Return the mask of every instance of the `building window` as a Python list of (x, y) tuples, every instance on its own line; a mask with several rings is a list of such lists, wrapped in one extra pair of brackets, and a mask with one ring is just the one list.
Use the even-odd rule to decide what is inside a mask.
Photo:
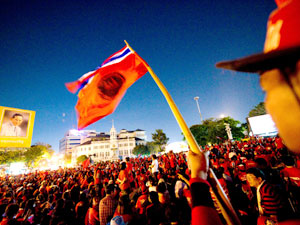
[(120, 150), (119, 153), (122, 157), (123, 154), (123, 150)]
[(128, 146), (127, 142), (126, 144), (125, 142), (124, 146)]
[(130, 146), (133, 146), (133, 143), (130, 143)]
[(119, 147), (122, 147), (123, 145), (124, 144), (119, 144)]
[(124, 150), (124, 155), (128, 155), (128, 150)]
[(109, 145), (105, 145), (106, 148), (109, 148)]

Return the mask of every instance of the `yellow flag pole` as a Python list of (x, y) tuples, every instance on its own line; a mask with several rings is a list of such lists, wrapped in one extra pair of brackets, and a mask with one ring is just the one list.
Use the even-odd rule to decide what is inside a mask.
[[(198, 153), (201, 150), (194, 138), (190, 130), (187, 126), (183, 118), (171, 96), (163, 84), (157, 76), (149, 65), (130, 47), (126, 40), (124, 40), (129, 49), (137, 55), (143, 63), (163, 94), (168, 103), (170, 108), (176, 119), (187, 141), (190, 148), (194, 153)], [(217, 199), (219, 207), (220, 207), (223, 215), (227, 223), (231, 225), (241, 224), (238, 217), (235, 212), (231, 204), (223, 190), (223, 189), (217, 179), (212, 170), (210, 168), (209, 178), (208, 178), (211, 185), (213, 191)]]

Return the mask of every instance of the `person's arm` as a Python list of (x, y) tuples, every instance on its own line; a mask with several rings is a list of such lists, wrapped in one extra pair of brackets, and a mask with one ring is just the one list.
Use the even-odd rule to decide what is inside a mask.
[(153, 168), (154, 166), (154, 159), (151, 164), (150, 166), (149, 164), (149, 168)]
[(85, 216), (85, 223), (84, 221), (85, 225), (89, 225), (89, 213), (91, 208), (89, 208)]
[(214, 207), (209, 190), (210, 186), (207, 181), (208, 171), (208, 155), (202, 152), (196, 154), (190, 151), (188, 157), (189, 166), (191, 170), (191, 176), (190, 183), (192, 199), (192, 225), (217, 225), (222, 224), (217, 212)]

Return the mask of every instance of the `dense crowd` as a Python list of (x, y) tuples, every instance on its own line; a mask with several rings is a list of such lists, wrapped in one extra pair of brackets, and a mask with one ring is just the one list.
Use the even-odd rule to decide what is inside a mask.
[[(9, 224), (36, 224), (45, 225), (68, 224), (72, 225), (141, 224), (190, 224), (193, 205), (193, 198), (207, 198), (200, 193), (191, 191), (190, 184), (190, 175), (186, 153), (174, 153), (172, 151), (158, 156), (154, 155), (145, 157), (127, 158), (123, 161), (105, 162), (95, 163), (87, 167), (71, 168), (61, 168), (55, 171), (38, 171), (24, 175), (2, 177), (0, 184), (0, 210), (1, 220), (0, 225)], [(258, 218), (273, 218), (277, 221), (284, 220), (299, 215), (300, 160), (298, 156), (289, 153), (279, 137), (261, 139), (253, 138), (240, 141), (222, 143), (203, 147), (203, 151), (209, 151), (210, 165), (213, 169), (220, 183), (243, 224), (256, 224)], [(222, 222), (226, 223), (219, 207), (216, 203), (216, 196), (211, 192), (213, 202)]]

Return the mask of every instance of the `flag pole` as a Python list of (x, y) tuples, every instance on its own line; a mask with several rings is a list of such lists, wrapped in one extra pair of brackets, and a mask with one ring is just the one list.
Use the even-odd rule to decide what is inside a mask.
[[(187, 126), (183, 118), (171, 96), (163, 84), (157, 76), (149, 65), (130, 47), (126, 40), (124, 40), (129, 49), (137, 55), (143, 63), (163, 94), (168, 103), (170, 108), (182, 131), (189, 145), (191, 150), (195, 153), (201, 152), (201, 150), (194, 138), (190, 130)], [(208, 179), (211, 185), (213, 191), (217, 199), (218, 204), (227, 223), (231, 225), (239, 225), (241, 224), (238, 217), (235, 212), (223, 189), (217, 179), (212, 169), (210, 169)]]

